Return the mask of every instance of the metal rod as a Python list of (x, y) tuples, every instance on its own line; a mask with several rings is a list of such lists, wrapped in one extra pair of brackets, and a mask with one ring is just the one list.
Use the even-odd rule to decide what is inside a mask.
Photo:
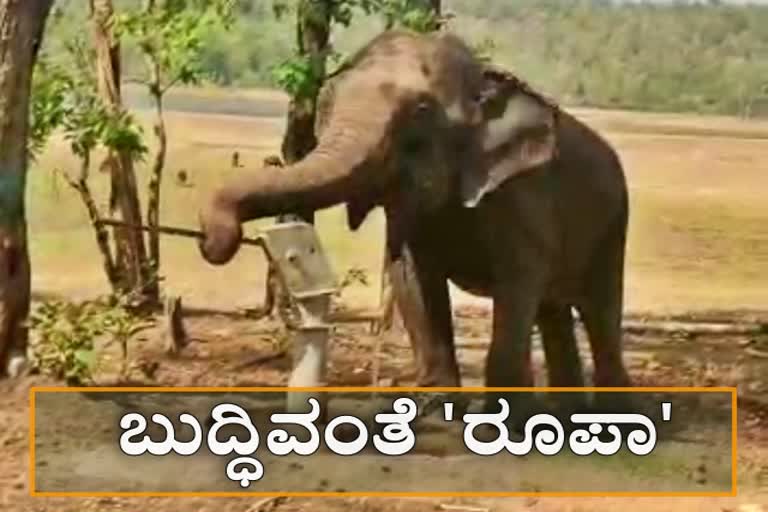
[[(201, 232), (196, 230), (166, 226), (160, 226), (153, 227), (131, 224), (116, 220), (108, 219), (97, 220), (97, 224), (131, 229), (148, 232), (156, 232), (176, 236), (199, 239), (203, 239), (205, 235)], [(258, 246), (263, 247), (263, 242), (261, 238), (243, 238), (240, 242), (244, 245)]]

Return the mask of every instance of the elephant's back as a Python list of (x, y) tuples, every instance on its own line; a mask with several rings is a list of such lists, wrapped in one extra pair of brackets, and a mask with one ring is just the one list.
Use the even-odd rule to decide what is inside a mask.
[(621, 202), (626, 196), (626, 179), (624, 169), (619, 155), (613, 146), (601, 135), (594, 129), (567, 112), (562, 111), (558, 130), (558, 154), (556, 162), (557, 172), (569, 183), (581, 182), (587, 184), (595, 193), (600, 194), (606, 199)]
[[(624, 170), (617, 152), (607, 141), (594, 130), (569, 114), (564, 112), (559, 134), (560, 142), (557, 159), (551, 169), (555, 178), (554, 203), (560, 231), (563, 264), (560, 269), (566, 280), (578, 279), (591, 264), (591, 260), (601, 247), (606, 245), (608, 237), (625, 236), (628, 214), (628, 193)], [(621, 244), (609, 244), (614, 248)]]

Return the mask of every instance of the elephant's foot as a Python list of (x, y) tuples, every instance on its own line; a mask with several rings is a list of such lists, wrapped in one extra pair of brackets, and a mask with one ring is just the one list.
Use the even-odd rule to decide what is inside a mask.
[[(636, 406), (635, 393), (629, 392), (605, 392), (601, 391), (594, 393), (593, 401), (593, 408), (598, 411), (606, 413), (613, 413), (632, 412)], [(608, 370), (602, 369), (596, 369), (593, 379), (595, 387), (600, 388), (632, 388), (630, 377), (622, 366)]]
[[(429, 392), (423, 391), (410, 397), (417, 403), (418, 408), (417, 419), (435, 415), (443, 415), (445, 402), (453, 402), (454, 417), (462, 417), (468, 408), (470, 399), (466, 395), (457, 393)], [(450, 363), (432, 368), (421, 368), (417, 381), (417, 387), (424, 388), (460, 388), (461, 384), (458, 370), (454, 364)]]
[(587, 392), (567, 392), (557, 393), (553, 392), (546, 395), (549, 413), (552, 414), (564, 422), (569, 421), (572, 414), (584, 413), (589, 411), (590, 403), (589, 397)]
[(629, 414), (642, 413), (643, 406), (642, 401), (637, 393), (629, 392), (622, 392), (600, 391), (594, 393), (592, 403), (590, 408), (590, 412), (596, 414)]
[[(443, 413), (445, 402), (453, 402), (455, 414), (463, 414), (468, 406), (469, 399), (464, 400), (464, 394), (422, 391), (409, 396), (418, 406), (417, 419)], [(450, 360), (428, 368), (417, 362), (417, 366), (420, 366), (416, 386), (420, 388), (461, 388), (459, 371), (454, 362)]]
[(450, 417), (448, 418), (461, 418), (468, 410), (471, 398), (463, 394), (449, 393), (423, 393), (415, 398), (419, 406), (418, 417), (423, 417), (437, 414)]
[(444, 365), (438, 367), (420, 370), (417, 379), (417, 387), (430, 388), (438, 387), (447, 388), (456, 388), (461, 387), (461, 381), (458, 370), (452, 363), (449, 362)]
[(625, 367), (619, 363), (597, 365), (596, 366), (592, 379), (595, 387), (618, 387), (616, 388), (632, 387), (631, 379)]
[(501, 400), (505, 401), (508, 406), (508, 415), (503, 421), (512, 432), (519, 433), (523, 433), (527, 422), (534, 415), (545, 412), (546, 406), (535, 394), (528, 392), (489, 392), (485, 398), (483, 414), (499, 414), (502, 410)]
[[(649, 411), (649, 404), (644, 401), (639, 393), (623, 392), (594, 392), (592, 403), (586, 412), (590, 414), (600, 415), (635, 414), (647, 414)], [(624, 438), (637, 428), (637, 425), (633, 423), (620, 423), (615, 425)], [(607, 430), (607, 425), (604, 425), (603, 432), (597, 437), (606, 443), (612, 439), (612, 435)], [(586, 428), (588, 425), (579, 425), (579, 428)]]

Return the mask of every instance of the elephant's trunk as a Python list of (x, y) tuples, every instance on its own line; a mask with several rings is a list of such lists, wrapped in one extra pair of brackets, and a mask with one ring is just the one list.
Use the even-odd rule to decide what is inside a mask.
[(345, 108), (344, 112), (334, 113), (320, 139), (317, 148), (301, 161), (286, 167), (269, 167), (238, 177), (217, 190), (201, 215), (201, 223), (205, 238), (201, 245), (201, 252), (208, 262), (219, 265), (228, 262), (238, 250), (242, 236), (241, 223), (251, 220), (304, 210), (319, 210), (339, 204), (352, 197), (363, 187), (371, 188), (375, 179), (370, 171), (377, 167), (376, 163), (387, 144), (388, 130), (392, 116), (384, 101), (372, 102), (368, 99), (364, 110)]

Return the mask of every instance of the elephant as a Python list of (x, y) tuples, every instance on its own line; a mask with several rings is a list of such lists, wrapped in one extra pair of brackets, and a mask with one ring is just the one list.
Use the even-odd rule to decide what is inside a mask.
[(382, 207), (386, 218), (386, 249), (393, 289), (416, 361), (418, 386), (461, 387), (461, 379), (456, 354), (449, 281), (469, 293), (493, 299), (492, 334), (484, 368), (486, 387), (534, 387), (530, 338), (535, 324), (541, 333), (550, 387), (584, 387), (585, 378), (575, 336), (572, 310), (577, 309), (586, 329), (594, 365), (594, 386), (627, 387), (632, 385), (623, 360), (621, 328), (626, 240), (629, 213), (627, 180), (618, 153), (599, 134), (512, 73), (481, 60), (462, 38), (447, 32), (421, 34), (403, 30), (390, 30), (371, 39), (326, 86), (318, 103), (318, 145), (307, 157), (283, 170), (268, 169), (242, 174), (215, 190), (200, 210), (200, 253), (211, 265), (226, 265), (239, 249), (244, 222), (309, 208), (317, 210), (345, 204), (349, 230), (357, 230), (373, 208)]

